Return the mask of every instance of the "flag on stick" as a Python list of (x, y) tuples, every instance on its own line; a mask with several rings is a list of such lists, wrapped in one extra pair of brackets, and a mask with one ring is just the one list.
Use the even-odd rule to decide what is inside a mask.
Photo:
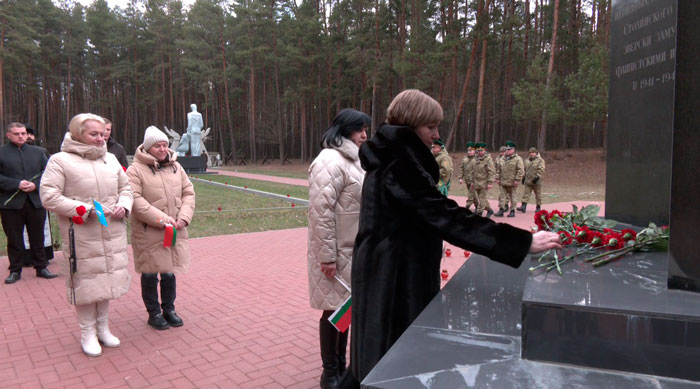
[(349, 296), (346, 300), (328, 319), (339, 332), (344, 333), (349, 327), (351, 323), (351, 302), (352, 296)]
[[(331, 323), (338, 331), (342, 333), (346, 331), (349, 327), (351, 323), (351, 300), (352, 296), (349, 296), (346, 300), (328, 319)], [(341, 279), (336, 275), (334, 277), (348, 292), (352, 292), (351, 291), (350, 287)]]
[(108, 223), (104, 214), (103, 207), (100, 203), (93, 199), (94, 208), (99, 221), (103, 226), (107, 227)]
[(163, 244), (163, 247), (168, 247), (175, 246), (176, 242), (177, 231), (173, 225), (165, 223), (165, 228)]

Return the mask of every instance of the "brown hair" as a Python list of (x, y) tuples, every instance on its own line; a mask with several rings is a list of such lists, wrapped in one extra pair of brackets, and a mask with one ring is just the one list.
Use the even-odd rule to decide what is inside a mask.
[(387, 110), (387, 123), (394, 125), (402, 125), (417, 128), (423, 125), (433, 123), (440, 123), (443, 119), (443, 110), (439, 103), (433, 98), (417, 89), (409, 89), (401, 92), (392, 101)]

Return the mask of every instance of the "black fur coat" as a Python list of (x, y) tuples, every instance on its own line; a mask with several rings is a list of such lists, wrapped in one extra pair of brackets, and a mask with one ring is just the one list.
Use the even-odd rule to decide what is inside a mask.
[(354, 245), (352, 265), (352, 321), (351, 362), (353, 374), (359, 381), (363, 379), (438, 292), (440, 284), (439, 274), (443, 240), (510, 266), (518, 268), (527, 255), (532, 239), (530, 232), (477, 216), (441, 194), (436, 187), (439, 168), (429, 148), (425, 146), (411, 128), (384, 124), (378, 130), (375, 136), (361, 147), (360, 156), (362, 166), (367, 172), (363, 186), (359, 231)]

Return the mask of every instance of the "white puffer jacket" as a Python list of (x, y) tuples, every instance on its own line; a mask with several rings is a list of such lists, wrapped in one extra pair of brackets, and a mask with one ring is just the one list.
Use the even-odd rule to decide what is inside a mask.
[(361, 196), (364, 171), (360, 164), (357, 145), (348, 139), (343, 138), (342, 144), (336, 148), (324, 148), (309, 167), (309, 182), (308, 273), (310, 300), (311, 307), (315, 309), (330, 310), (337, 309), (350, 294), (336, 279), (328, 279), (320, 270), (321, 263), (335, 263), (337, 276), (350, 286), (352, 250), (358, 229)]

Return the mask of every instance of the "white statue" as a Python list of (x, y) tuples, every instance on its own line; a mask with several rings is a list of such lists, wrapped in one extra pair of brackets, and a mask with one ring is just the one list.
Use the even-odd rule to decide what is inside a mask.
[[(200, 147), (201, 149), (201, 137), (203, 125), (203, 121), (202, 116), (197, 110), (196, 104), (191, 104), (191, 112), (187, 114), (188, 122), (187, 131), (190, 154), (192, 156), (200, 156), (201, 154)], [(186, 140), (182, 139), (181, 143)]]
[(169, 129), (166, 127), (164, 127), (164, 131), (168, 136), (172, 138), (169, 148), (175, 151), (178, 147), (181, 139), (180, 134), (173, 130)]

